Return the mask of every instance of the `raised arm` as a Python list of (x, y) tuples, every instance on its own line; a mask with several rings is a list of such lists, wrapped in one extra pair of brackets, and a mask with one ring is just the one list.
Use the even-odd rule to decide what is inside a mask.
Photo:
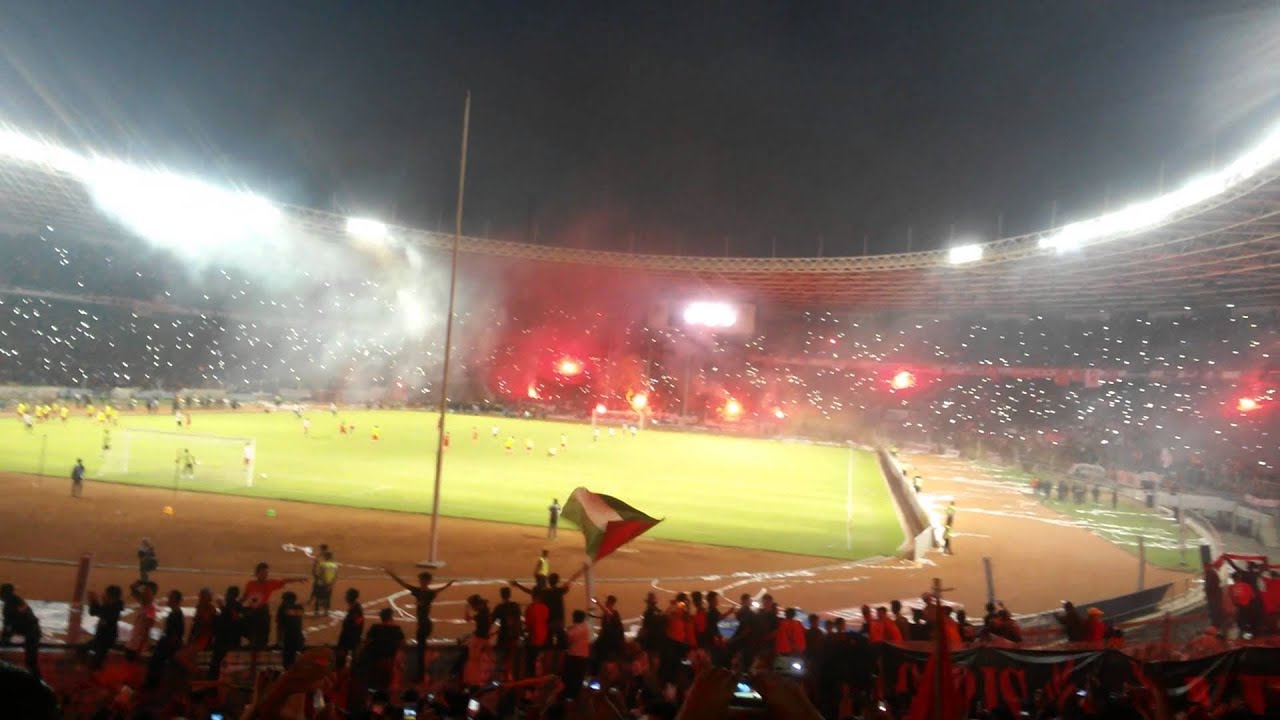
[(523, 585), (515, 580), (513, 579), (508, 582), (510, 586), (519, 590), (531, 596), (533, 595), (533, 590)]
[(390, 578), (407, 590), (411, 591), (415, 589), (396, 574), (388, 568), (384, 568), (384, 570)]
[(455, 584), (456, 580), (450, 580), (441, 586), (432, 590), (435, 592), (442, 592), (450, 587)]

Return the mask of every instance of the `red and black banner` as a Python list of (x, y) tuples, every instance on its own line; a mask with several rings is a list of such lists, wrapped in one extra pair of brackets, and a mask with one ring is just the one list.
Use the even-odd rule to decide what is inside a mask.
[[(1213, 709), (1238, 699), (1253, 713), (1277, 716), (1280, 712), (1280, 647), (1246, 647), (1194, 660), (1155, 662), (1138, 660), (1116, 650), (1073, 652), (980, 648), (952, 653), (950, 667), (952, 686), (965, 709), (1008, 707), (1015, 715), (1024, 710), (1031, 711), (1038, 690), (1057, 708), (1094, 701), (1100, 698), (1151, 698), (1162, 693), (1169, 708), (1181, 709), (1196, 705)], [(884, 689), (889, 695), (908, 696), (933, 693), (925, 668), (931, 654), (884, 645), (882, 649)]]

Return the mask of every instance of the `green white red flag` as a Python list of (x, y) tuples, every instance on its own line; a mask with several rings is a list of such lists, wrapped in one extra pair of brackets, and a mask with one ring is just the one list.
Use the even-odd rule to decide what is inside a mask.
[(583, 487), (578, 487), (573, 492), (562, 509), (561, 517), (580, 528), (586, 541), (586, 552), (593, 562), (603, 558), (650, 529), (660, 521), (611, 496), (592, 492)]

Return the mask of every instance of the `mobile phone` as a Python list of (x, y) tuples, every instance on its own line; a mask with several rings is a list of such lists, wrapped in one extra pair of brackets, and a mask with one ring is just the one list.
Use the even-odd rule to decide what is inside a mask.
[(1084, 697), (1088, 694), (1086, 689), (1081, 689), (1076, 692), (1076, 695), (1080, 697)]
[(406, 719), (416, 719), (418, 717), (416, 709), (407, 707), (403, 709), (403, 713), (402, 717)]
[(775, 660), (774, 667), (774, 671), (781, 675), (794, 678), (801, 678), (805, 676), (805, 665), (802, 659), (797, 657), (784, 657), (780, 656)]
[(601, 690), (601, 685), (598, 680), (584, 680), (584, 686), (590, 689), (595, 690)]
[(751, 685), (748, 679), (744, 678), (739, 680), (736, 684), (731, 705), (740, 708), (760, 708), (764, 707), (764, 702), (762, 697), (758, 691)]
[(212, 720), (224, 720), (224, 715), (221, 713), (211, 713), (209, 717)]
[(467, 711), (470, 713), (475, 713), (479, 712), (480, 708), (480, 704), (478, 700), (473, 699), (468, 702)]

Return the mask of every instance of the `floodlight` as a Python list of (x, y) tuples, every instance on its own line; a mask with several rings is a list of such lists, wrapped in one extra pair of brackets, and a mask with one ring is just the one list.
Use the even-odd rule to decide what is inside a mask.
[(388, 227), (383, 223), (374, 219), (353, 217), (347, 219), (346, 229), (349, 234), (361, 240), (374, 241), (380, 241), (385, 239), (389, 233)]
[(631, 399), (631, 405), (636, 411), (640, 411), (647, 406), (647, 395), (641, 393), (634, 395)]
[(163, 171), (149, 170), (102, 158), (95, 158), (84, 165), (81, 178), (98, 208), (143, 238), (185, 254), (198, 254), (208, 247), (231, 248), (261, 242), (265, 233), (274, 230), (283, 218), (280, 209), (262, 197), (213, 185), (199, 180)]
[(951, 264), (955, 265), (971, 263), (981, 260), (984, 254), (984, 248), (978, 244), (967, 244), (950, 248), (948, 255), (948, 259)]
[(737, 310), (732, 304), (721, 302), (694, 301), (688, 304), (683, 311), (683, 318), (686, 324), (693, 326), (715, 328), (729, 328), (734, 326), (738, 320)]
[(84, 157), (74, 152), (10, 130), (0, 130), (0, 155), (19, 161), (47, 166), (55, 170), (82, 176), (89, 161)]

